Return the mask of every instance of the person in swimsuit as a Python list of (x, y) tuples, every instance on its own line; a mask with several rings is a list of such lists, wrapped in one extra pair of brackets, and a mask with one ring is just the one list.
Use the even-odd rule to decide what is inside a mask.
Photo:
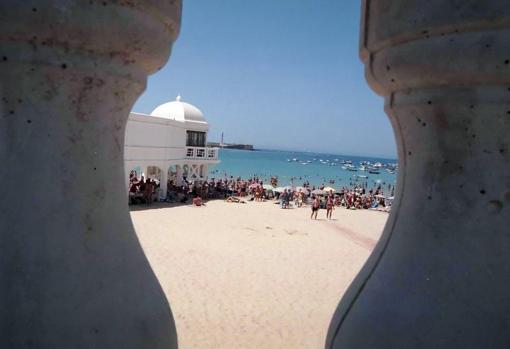
[(326, 211), (327, 209), (326, 215), (327, 219), (331, 219), (332, 217), (332, 212), (334, 207), (334, 203), (331, 195), (327, 197), (326, 204)]
[(233, 196), (229, 196), (226, 200), (226, 202), (233, 203), (246, 203), (245, 201), (241, 200), (240, 199)]
[(315, 218), (316, 219), (317, 219), (317, 215), (320, 208), (320, 202), (317, 196), (315, 196), (313, 200), (311, 208), (312, 208), (311, 219)]
[(202, 199), (198, 194), (193, 200), (193, 205), (198, 206), (196, 207), (204, 206), (205, 206), (205, 205), (202, 200)]

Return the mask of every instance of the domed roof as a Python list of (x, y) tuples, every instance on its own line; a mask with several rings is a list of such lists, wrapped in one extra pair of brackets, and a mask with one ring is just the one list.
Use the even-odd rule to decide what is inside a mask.
[(206, 123), (203, 113), (196, 107), (188, 103), (180, 101), (182, 96), (178, 95), (175, 101), (168, 102), (161, 105), (156, 108), (152, 111), (150, 115), (152, 116), (170, 119), (183, 122), (186, 121), (199, 122)]

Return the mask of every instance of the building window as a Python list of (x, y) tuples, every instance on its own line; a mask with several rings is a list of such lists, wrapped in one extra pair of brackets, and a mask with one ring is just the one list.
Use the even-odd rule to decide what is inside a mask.
[(199, 157), (203, 157), (201, 158), (205, 157), (205, 150), (203, 149), (197, 149), (196, 156)]
[(191, 131), (187, 131), (187, 135), (186, 146), (199, 147), (205, 147), (206, 145), (206, 134), (205, 132)]

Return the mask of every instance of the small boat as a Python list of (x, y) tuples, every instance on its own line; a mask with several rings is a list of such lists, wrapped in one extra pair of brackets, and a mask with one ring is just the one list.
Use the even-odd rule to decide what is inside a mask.
[(369, 177), (365, 175), (357, 175), (358, 178), (362, 178), (366, 179)]

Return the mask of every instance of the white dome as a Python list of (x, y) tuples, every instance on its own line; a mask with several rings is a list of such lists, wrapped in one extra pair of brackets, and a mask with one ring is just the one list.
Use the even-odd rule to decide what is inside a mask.
[(170, 119), (183, 122), (185, 121), (189, 121), (206, 123), (203, 113), (196, 107), (188, 103), (180, 101), (182, 96), (178, 95), (175, 101), (165, 103), (159, 106), (152, 111), (150, 115), (152, 116)]

